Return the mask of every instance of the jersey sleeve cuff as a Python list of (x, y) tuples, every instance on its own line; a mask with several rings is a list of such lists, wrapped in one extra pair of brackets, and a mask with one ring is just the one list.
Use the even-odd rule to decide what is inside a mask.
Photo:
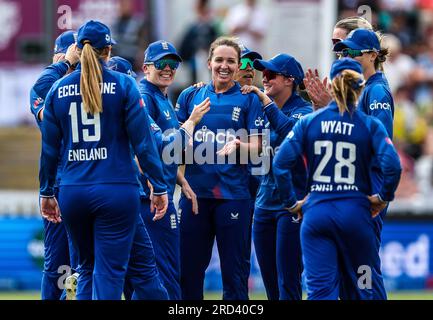
[(166, 192), (168, 191), (160, 192), (155, 192), (154, 190), (153, 195), (155, 195), (160, 196), (168, 193)]

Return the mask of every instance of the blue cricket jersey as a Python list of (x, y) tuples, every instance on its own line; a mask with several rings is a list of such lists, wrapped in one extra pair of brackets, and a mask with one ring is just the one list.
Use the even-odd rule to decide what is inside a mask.
[(387, 81), (384, 74), (381, 72), (377, 72), (368, 79), (362, 92), (358, 102), (358, 109), (364, 112), (365, 114), (374, 116), (381, 121), (391, 139), (393, 138), (393, 129), (394, 107), (394, 101)]
[(384, 175), (384, 179), (378, 195), (385, 201), (391, 201), (394, 197), (394, 193), (400, 179), (401, 167), (398, 155), (383, 125), (376, 119), (356, 110), (351, 115), (347, 112), (340, 116), (336, 102), (331, 102), (328, 107), (302, 118), (288, 135), (276, 156), (273, 163), (274, 175), (285, 207), (291, 207), (295, 205), (297, 200), (292, 181), (292, 172), (298, 158), (302, 153), (306, 157), (308, 169), (308, 189), (310, 193), (307, 203), (311, 205), (325, 200), (334, 200), (344, 198), (364, 198), (372, 193), (370, 172), (373, 156), (376, 157)]
[(216, 93), (212, 81), (208, 84), (200, 88), (189, 87), (180, 94), (176, 107), (178, 120), (182, 123), (187, 120), (194, 107), (199, 104), (208, 97), (210, 98), (210, 111), (204, 115), (201, 121), (196, 125), (193, 140), (193, 152), (187, 152), (185, 160), (187, 164), (185, 171), (185, 176), (198, 198), (223, 199), (250, 199), (248, 187), (248, 170), (247, 166), (248, 160), (243, 159), (233, 159), (232, 155), (227, 157), (217, 156), (216, 152), (222, 148), (226, 143), (239, 137), (243, 142), (247, 142), (247, 135), (261, 134), (264, 127), (264, 118), (261, 105), (257, 95), (253, 93), (243, 95), (240, 90), (240, 85), (237, 83), (224, 93)]
[[(40, 194), (45, 197), (54, 195), (53, 186), (59, 154), (63, 165), (61, 185), (84, 185), (104, 183), (125, 183), (138, 184), (132, 156), (130, 149), (131, 144), (141, 166), (149, 175), (156, 194), (162, 194), (166, 192), (166, 186), (163, 179), (162, 166), (149, 124), (148, 115), (136, 85), (134, 79), (124, 74), (109, 70), (103, 66), (103, 81), (101, 85), (103, 112), (92, 115), (85, 112), (82, 106), (82, 98), (80, 92), (80, 68), (66, 77), (59, 80), (52, 87), (45, 100), (44, 120), (42, 124), (42, 149), (40, 165)], [(60, 148), (62, 141), (64, 146), (63, 151), (60, 155)]]
[[(313, 111), (310, 103), (301, 98), (295, 91), (280, 110), (274, 102), (264, 108), (266, 118), (269, 122), (270, 134), (267, 143), (263, 143), (263, 155), (269, 157), (271, 162), (274, 155), (278, 150), (281, 143), (299, 119)], [(281, 202), (280, 195), (272, 173), (272, 165), (270, 165), (269, 172), (263, 176), (258, 192), (256, 202), (256, 207), (267, 210), (283, 210), (284, 206)], [(298, 199), (302, 199), (306, 194), (307, 174), (306, 165), (301, 154), (296, 161), (293, 171), (293, 181), (296, 193)]]
[(31, 90), (30, 95), (30, 110), (35, 117), (38, 125), (40, 128), (40, 121), (38, 117), (39, 112), (43, 109), (44, 105), (44, 101), (49, 91), (54, 83), (65, 75), (69, 69), (68, 65), (64, 62), (58, 62), (46, 67), (37, 80)]
[[(191, 138), (189, 134), (182, 128), (168, 135), (164, 135), (159, 126), (155, 122), (149, 114), (149, 120), (151, 131), (153, 134), (159, 154), (161, 158), (163, 157), (164, 147), (169, 147), (174, 153), (174, 157), (179, 161), (176, 163), (180, 163), (181, 154), (189, 140)], [(139, 174), (139, 179), (141, 187), (140, 190), (140, 195), (146, 198), (148, 198), (150, 194), (150, 189), (148, 188), (147, 181), (149, 179), (149, 175), (144, 170), (143, 174)], [(167, 169), (167, 165), (162, 162), (164, 174)], [(169, 200), (172, 200), (173, 195), (168, 194)], [(166, 186), (168, 190), (171, 190), (171, 187)], [(168, 181), (165, 180), (167, 185)], [(163, 178), (166, 179), (166, 176)]]
[[(177, 133), (179, 128), (179, 124), (172, 104), (168, 97), (162, 93), (158, 87), (145, 79), (142, 79), (139, 86), (140, 93), (145, 103), (147, 111), (154, 122), (160, 129), (162, 136), (159, 138), (166, 141), (165, 145), (170, 141), (171, 137)], [(180, 161), (166, 162), (161, 157), (163, 164), (164, 180), (165, 180), (168, 190), (169, 199), (172, 200), (176, 184), (178, 165)], [(162, 157), (162, 145), (161, 144), (160, 153)], [(168, 160), (173, 160), (170, 156)]]

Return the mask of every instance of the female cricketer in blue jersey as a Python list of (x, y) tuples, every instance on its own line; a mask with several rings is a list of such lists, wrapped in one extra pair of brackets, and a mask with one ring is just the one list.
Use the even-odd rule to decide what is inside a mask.
[[(340, 282), (342, 280), (348, 299), (373, 299), (372, 283), (374, 278), (359, 281), (360, 270), (372, 269), (376, 260), (375, 228), (373, 218), (392, 200), (400, 178), (401, 170), (399, 158), (385, 129), (379, 121), (356, 109), (356, 102), (364, 84), (361, 64), (354, 60), (345, 58), (334, 62), (331, 69), (331, 77), (335, 102), (331, 102), (329, 106), (300, 120), (289, 134), (283, 143), (273, 162), (274, 174), (283, 203), (292, 212), (304, 215), (301, 227), (301, 242), (307, 287), (308, 299), (338, 299)], [(292, 181), (296, 160), (301, 155), (305, 155), (308, 167), (308, 188), (310, 193), (307, 200), (298, 201)], [(384, 180), (377, 194), (371, 195), (374, 189), (372, 185), (370, 168), (373, 154), (384, 175)]]
[[(242, 95), (239, 84), (232, 79), (239, 68), (241, 50), (236, 42), (229, 38), (219, 38), (211, 44), (208, 60), (208, 66), (212, 74), (212, 82), (201, 88), (190, 87), (182, 92), (177, 102), (177, 115), (180, 122), (185, 122), (195, 106), (210, 98), (210, 110), (197, 125), (197, 129), (194, 134), (193, 148), (192, 152), (186, 152), (186, 160), (185, 176), (198, 198), (198, 214), (193, 214), (191, 202), (182, 197), (179, 206), (181, 213), (180, 235), (181, 241), (181, 280), (182, 298), (190, 300), (203, 299), (203, 290), (205, 271), (211, 259), (213, 243), (216, 238), (221, 264), (223, 287), (223, 299), (232, 299), (243, 300), (248, 299), (248, 284), (250, 253), (250, 223), (251, 219), (249, 202), (250, 196), (248, 189), (248, 152), (254, 150), (257, 154), (261, 144), (261, 130), (264, 124), (264, 117), (258, 97), (254, 93)], [(245, 164), (240, 164), (234, 156), (246, 155)], [(237, 134), (244, 135), (239, 140)]]
[[(69, 243), (66, 229), (62, 223), (58, 224), (43, 219), (44, 229), (44, 266), (41, 284), (41, 296), (42, 300), (56, 300), (66, 298), (61, 287), (58, 282), (60, 276), (59, 269), (60, 266), (70, 266), (74, 269), (76, 267), (75, 262), (76, 258), (72, 247)], [(77, 52), (76, 47), (73, 45), (76, 41), (76, 32), (71, 30), (63, 33), (56, 38), (54, 49), (53, 64), (47, 67), (42, 73), (32, 88), (30, 94), (30, 109), (35, 118), (39, 128), (43, 119), (43, 113), (44, 101), (51, 87), (56, 81), (72, 71), (79, 58)], [(57, 184), (60, 179), (60, 170), (58, 170), (57, 177)], [(55, 189), (57, 197), (58, 191), (57, 185)]]
[[(334, 47), (334, 51), (345, 57), (350, 57), (360, 62), (362, 66), (364, 77), (366, 81), (365, 87), (358, 101), (358, 109), (367, 114), (375, 117), (382, 122), (390, 138), (393, 138), (394, 103), (390, 88), (383, 72), (381, 72), (382, 64), (385, 60), (388, 52), (387, 48), (381, 48), (379, 37), (374, 31), (365, 29), (356, 29), (351, 32), (344, 41), (338, 42)], [(378, 259), (373, 270), (373, 274), (376, 280), (373, 284), (375, 298), (382, 300), (387, 298), (382, 276), (380, 259)], [(378, 192), (383, 182), (384, 177), (376, 160), (372, 165), (372, 177), (373, 191)], [(376, 236), (376, 244), (377, 252), (379, 252), (381, 241), (381, 233), (383, 224), (383, 220), (387, 211), (387, 207), (375, 218)], [(342, 293), (344, 299), (344, 289)]]
[[(145, 78), (140, 81), (140, 92), (150, 116), (161, 130), (165, 137), (175, 134), (180, 127), (172, 104), (168, 96), (168, 87), (173, 83), (177, 69), (182, 60), (175, 48), (171, 43), (164, 41), (157, 41), (150, 44), (146, 50), (143, 68)], [(163, 163), (164, 179), (168, 188), (169, 205), (165, 217), (157, 222), (152, 220), (153, 215), (149, 210), (150, 197), (143, 198), (141, 215), (151, 238), (155, 252), (157, 265), (171, 300), (181, 300), (180, 277), (180, 251), (178, 217), (173, 201), (174, 190), (176, 185), (178, 165), (179, 161), (167, 161)], [(142, 184), (147, 187), (146, 177), (142, 175)]]
[[(47, 96), (42, 127), (42, 144), (40, 178), (41, 214), (52, 222), (64, 221), (74, 247), (77, 251), (80, 276), (78, 280), (77, 299), (87, 283), (92, 283), (92, 299), (120, 299), (139, 212), (139, 193), (135, 170), (130, 149), (131, 144), (141, 165), (148, 173), (154, 189), (155, 219), (162, 219), (167, 207), (167, 196), (161, 165), (153, 139), (144, 105), (134, 81), (131, 77), (108, 69), (102, 64), (109, 56), (112, 44), (110, 30), (102, 23), (95, 21), (89, 21), (78, 30), (77, 46), (81, 49), (80, 65), (76, 71), (55, 83)], [(63, 164), (59, 195), (59, 205), (54, 197), (54, 184), (57, 164), (59, 155)], [(63, 149), (60, 153), (60, 146), (63, 141)]]
[[(269, 300), (302, 300), (301, 278), (302, 270), (302, 257), (300, 243), (300, 222), (295, 215), (288, 212), (281, 202), (277, 187), (273, 177), (271, 166), (268, 173), (263, 176), (258, 192), (255, 205), (253, 229), (253, 237), (256, 253), (267, 295)], [(263, 104), (266, 117), (270, 124), (270, 134), (263, 143), (263, 151), (265, 155), (272, 159), (279, 146), (298, 120), (307, 114), (312, 112), (311, 104), (302, 99), (296, 92), (298, 85), (302, 84), (304, 73), (300, 64), (294, 57), (286, 54), (279, 54), (268, 61), (262, 60), (254, 60), (254, 67), (263, 72), (264, 93), (255, 87), (244, 87), (243, 91), (248, 92), (252, 90), (258, 95)], [(304, 198), (306, 194), (306, 185), (307, 175), (304, 160), (301, 155), (297, 161), (294, 180), (295, 187), (298, 198)]]

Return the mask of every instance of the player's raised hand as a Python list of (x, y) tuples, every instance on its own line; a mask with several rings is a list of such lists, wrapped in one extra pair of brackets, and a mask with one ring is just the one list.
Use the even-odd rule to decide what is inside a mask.
[(200, 122), (202, 118), (210, 109), (211, 102), (209, 97), (208, 97), (203, 101), (199, 104), (200, 105), (195, 106), (188, 120), (191, 120), (194, 124), (195, 125)]
[(60, 223), (62, 220), (60, 214), (60, 209), (58, 205), (57, 201), (55, 197), (49, 198), (42, 197), (40, 201), (41, 201), (40, 206), (40, 210), (42, 217), (53, 223)]
[(236, 139), (230, 141), (225, 144), (223, 148), (216, 152), (217, 155), (222, 156), (226, 156), (231, 154), (237, 150), (240, 146), (241, 141), (240, 140), (236, 138)]
[(328, 84), (328, 80), (326, 77), (322, 82), (320, 79), (319, 74), (317, 69), (314, 70), (314, 72), (310, 69), (308, 69), (305, 75), (304, 83), (307, 92), (311, 100), (312, 100), (314, 109), (316, 110), (329, 104), (330, 101), (332, 101), (331, 88), (330, 84)]
[(206, 85), (204, 82), (201, 81), (192, 85), (194, 88), (201, 88)]
[(376, 195), (368, 196), (368, 200), (370, 201), (371, 205), (370, 211), (373, 218), (374, 218), (384, 209), (385, 209), (389, 202), (381, 200), (378, 194), (374, 194)]
[(67, 50), (65, 56), (65, 58), (71, 65), (75, 65), (79, 60), (79, 50), (76, 44), (75, 43), (71, 45), (70, 45)]
[(260, 100), (264, 106), (272, 102), (272, 100), (263, 92), (257, 87), (253, 85), (244, 85), (241, 89), (242, 94), (247, 94), (252, 92), (258, 95), (258, 96)]

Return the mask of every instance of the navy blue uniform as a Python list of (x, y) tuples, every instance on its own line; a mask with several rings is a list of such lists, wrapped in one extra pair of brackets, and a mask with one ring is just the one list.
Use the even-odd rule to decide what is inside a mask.
[(194, 300), (203, 299), (203, 288), (205, 271), (210, 261), (213, 244), (216, 236), (220, 258), (223, 284), (223, 299), (234, 299), (243, 300), (248, 299), (248, 281), (250, 262), (250, 224), (251, 220), (248, 184), (248, 158), (243, 164), (232, 157), (217, 157), (216, 153), (229, 141), (234, 139), (241, 129), (247, 134), (260, 134), (264, 124), (264, 117), (257, 95), (253, 94), (242, 95), (238, 82), (224, 93), (216, 93), (212, 83), (200, 88), (190, 87), (182, 92), (177, 103), (177, 115), (180, 122), (187, 120), (195, 105), (210, 97), (211, 109), (196, 126), (192, 152), (186, 152), (186, 161), (185, 177), (196, 194), (198, 199), (199, 214), (193, 215), (191, 202), (182, 196), (179, 206), (181, 215), (181, 283), (183, 299)]
[[(263, 177), (258, 191), (254, 214), (253, 233), (254, 244), (261, 273), (265, 286), (268, 299), (273, 300), (302, 300), (301, 276), (302, 272), (302, 257), (300, 243), (300, 223), (296, 216), (287, 211), (281, 202), (280, 196), (273, 175), (271, 166), (268, 173)], [(312, 107), (295, 92), (291, 96), (283, 106), (280, 111), (274, 102), (264, 108), (265, 114), (270, 124), (270, 141), (263, 146), (265, 155), (273, 159), (272, 149), (276, 153), (281, 143), (298, 120), (307, 114), (312, 112)], [(305, 197), (307, 176), (306, 166), (301, 155), (296, 161), (293, 178), (297, 197), (301, 199)]]
[[(177, 177), (178, 161), (174, 161), (171, 164), (163, 163), (164, 179), (168, 189), (169, 204), (168, 209), (165, 215), (161, 220), (153, 221), (153, 215), (150, 211), (149, 200), (145, 198), (143, 200), (141, 215), (149, 232), (155, 251), (157, 265), (164, 284), (169, 294), (170, 299), (175, 300), (181, 300), (180, 279), (180, 256), (179, 233), (177, 213), (173, 203), (173, 196)], [(162, 135), (166, 137), (176, 133), (179, 128), (179, 124), (172, 104), (167, 96), (163, 94), (159, 88), (144, 78), (139, 85), (140, 92), (150, 116), (162, 131)], [(145, 186), (147, 185), (146, 176), (142, 176), (141, 182)], [(160, 153), (162, 155), (162, 149)]]
[[(58, 281), (60, 275), (58, 271), (60, 266), (71, 266), (75, 271), (76, 265), (76, 258), (72, 247), (69, 242), (66, 230), (63, 223), (55, 224), (43, 218), (44, 230), (44, 267), (41, 285), (41, 296), (42, 300), (57, 300), (65, 297), (61, 288), (59, 288)], [(30, 109), (36, 120), (39, 127), (41, 126), (41, 122), (39, 118), (39, 114), (43, 109), (46, 96), (53, 84), (67, 73), (69, 67), (65, 62), (60, 62), (48, 66), (42, 73), (32, 88), (30, 94)], [(60, 172), (58, 169), (57, 180), (60, 180)], [(56, 187), (56, 196), (58, 190)]]
[[(384, 74), (381, 72), (377, 72), (367, 80), (365, 87), (358, 101), (358, 108), (366, 114), (376, 117), (384, 126), (388, 135), (392, 140), (393, 136), (394, 103), (389, 86)], [(379, 259), (375, 263), (374, 271), (373, 274), (375, 278), (373, 291), (376, 299), (385, 300), (387, 297), (383, 281), (381, 270), (381, 263)], [(377, 161), (374, 161), (371, 169), (372, 171), (372, 177), (373, 193), (377, 193), (379, 190), (383, 182), (383, 174)], [(383, 225), (383, 221), (386, 215), (387, 207), (374, 219), (376, 231), (376, 244), (377, 252), (379, 252), (381, 243), (381, 233)], [(342, 299), (345, 298), (344, 288), (342, 288)]]
[(301, 241), (308, 297), (310, 299), (338, 299), (340, 281), (344, 281), (344, 286), (349, 299), (373, 299), (373, 291), (370, 286), (358, 287), (359, 268), (373, 268), (377, 256), (374, 224), (370, 211), (370, 204), (367, 198), (372, 192), (370, 170), (373, 154), (376, 158), (384, 175), (383, 183), (378, 193), (383, 201), (392, 201), (399, 181), (401, 170), (399, 158), (382, 124), (377, 120), (355, 110), (352, 115), (345, 113), (341, 116), (335, 102), (331, 102), (329, 106), (300, 120), (283, 143), (273, 162), (274, 173), (283, 203), (288, 208), (295, 206), (297, 197), (292, 180), (292, 171), (299, 156), (303, 154), (306, 158), (309, 176), (308, 181), (309, 198), (303, 207), (304, 217), (301, 229)]
[[(52, 196), (57, 163), (60, 154), (62, 166), (62, 179), (60, 183), (59, 202), (63, 220), (73, 243), (78, 253), (78, 270), (79, 274), (77, 296), (79, 300), (93, 277), (93, 289), (92, 298), (97, 299), (120, 299), (125, 275), (140, 208), (138, 182), (130, 148), (130, 143), (142, 166), (149, 174), (149, 178), (154, 187), (154, 193), (158, 195), (166, 192), (161, 165), (149, 125), (148, 116), (133, 78), (103, 67), (103, 82), (101, 86), (103, 111), (92, 116), (84, 111), (80, 91), (80, 69), (55, 83), (45, 101), (44, 120), (42, 124), (42, 147), (40, 177), (41, 186), (40, 190), (41, 196)], [(61, 155), (59, 151), (62, 141), (64, 148)]]

